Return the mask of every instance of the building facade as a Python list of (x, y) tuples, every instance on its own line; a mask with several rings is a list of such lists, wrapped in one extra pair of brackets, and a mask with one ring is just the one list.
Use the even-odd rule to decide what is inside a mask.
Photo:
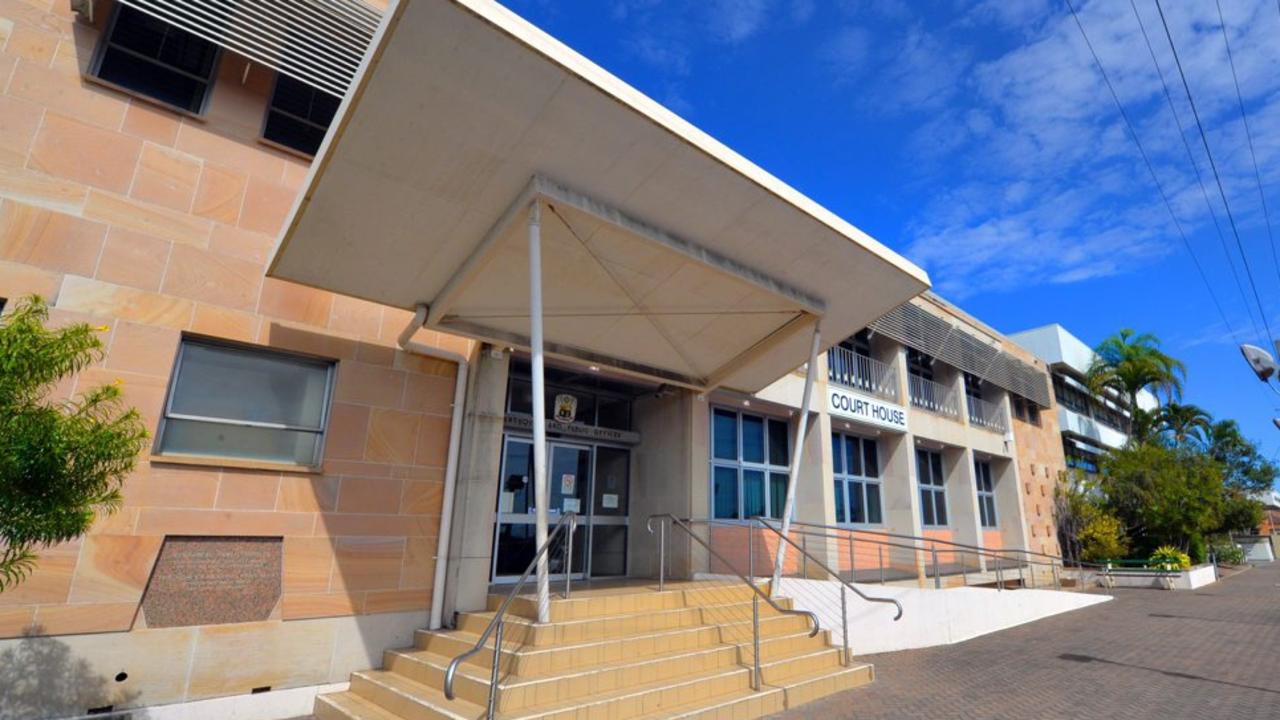
[[(12, 657), (57, 648), (91, 681), (92, 691), (46, 709), (51, 717), (113, 707), (147, 706), (343, 681), (352, 670), (379, 665), (383, 649), (410, 644), (414, 629), (484, 605), (490, 588), (519, 576), (534, 553), (532, 361), (527, 347), (486, 334), (425, 328), (409, 303), (381, 304), (281, 279), (268, 267), (310, 196), (303, 197), (341, 109), (342, 72), (323, 76), (255, 58), (242, 37), (215, 42), (134, 3), (11, 0), (0, 12), (0, 294), (9, 306), (32, 293), (48, 299), (55, 324), (85, 321), (104, 328), (105, 359), (56, 389), (60, 398), (117, 380), (152, 432), (152, 442), (124, 486), (124, 505), (81, 538), (43, 551), (35, 574), (0, 597), (0, 652)], [(1067, 415), (1053, 402), (1046, 362), (930, 293), (890, 309), (925, 288), (921, 273), (852, 229), (843, 232), (867, 242), (866, 284), (891, 276), (899, 284), (835, 299), (871, 323), (818, 355), (814, 392), (803, 407), (803, 369), (747, 393), (726, 382), (705, 391), (624, 368), (552, 357), (545, 388), (549, 511), (581, 516), (572, 559), (552, 561), (551, 573), (593, 579), (654, 576), (659, 555), (646, 518), (660, 513), (730, 522), (783, 515), (789, 470), (799, 455), (794, 520), (849, 531), (923, 537), (980, 548), (1057, 553), (1051, 508)], [(850, 545), (829, 550), (831, 564), (861, 580), (902, 563)], [(772, 216), (759, 217), (762, 253), (773, 252)], [(734, 552), (735, 534), (712, 537), (724, 553)], [(803, 272), (821, 274), (822, 258), (809, 256)], [(714, 570), (691, 559), (683, 572)], [(702, 335), (731, 334), (708, 324)], [(802, 412), (809, 430), (796, 439)]]
[[(1092, 349), (1060, 325), (1053, 324), (1011, 334), (1010, 338), (1027, 349), (1050, 368), (1063, 449), (1068, 467), (1090, 474), (1098, 472), (1097, 459), (1104, 451), (1121, 447), (1128, 441), (1128, 424), (1130, 413), (1126, 400), (1111, 392), (1099, 397), (1088, 390), (1085, 379), (1094, 357)], [(1138, 396), (1139, 408), (1149, 411), (1157, 407), (1156, 397), (1144, 389)]]

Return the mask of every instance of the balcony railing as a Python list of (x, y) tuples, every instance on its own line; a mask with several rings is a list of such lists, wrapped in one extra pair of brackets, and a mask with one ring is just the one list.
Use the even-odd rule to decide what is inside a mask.
[(908, 374), (910, 401), (912, 405), (935, 413), (958, 419), (960, 415), (959, 407), (951, 388), (916, 375)]
[(828, 351), (829, 381), (854, 389), (867, 392), (892, 401), (898, 402), (898, 389), (895, 369), (891, 366), (864, 355), (859, 354), (842, 347), (835, 347)]
[(1002, 433), (1008, 430), (1008, 422), (1002, 406), (973, 396), (966, 396), (969, 421), (973, 425)]

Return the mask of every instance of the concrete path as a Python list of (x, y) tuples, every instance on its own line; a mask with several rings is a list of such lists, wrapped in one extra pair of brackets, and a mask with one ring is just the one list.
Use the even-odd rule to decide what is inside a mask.
[(1246, 571), (1196, 591), (1112, 590), (1116, 600), (951, 646), (863, 656), (876, 665), (877, 681), (869, 687), (836, 695), (775, 717), (780, 720), (853, 718), (861, 720), (972, 719), (1046, 720), (1064, 718), (1174, 718), (1259, 720), (1280, 718), (1280, 562)]

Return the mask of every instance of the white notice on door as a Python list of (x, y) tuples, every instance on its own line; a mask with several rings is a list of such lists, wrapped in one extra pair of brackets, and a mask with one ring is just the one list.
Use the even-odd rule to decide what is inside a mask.
[(500, 505), (499, 512), (504, 513), (512, 513), (514, 505), (514, 493), (505, 491), (500, 493)]
[(576, 513), (580, 512), (580, 500), (577, 498), (563, 498), (563, 512), (572, 512)]
[(575, 494), (576, 488), (576, 477), (574, 474), (564, 473), (561, 478), (561, 493), (564, 495), (571, 495)]
[(601, 506), (605, 509), (617, 509), (619, 506), (619, 496), (616, 494), (603, 494), (601, 500)]

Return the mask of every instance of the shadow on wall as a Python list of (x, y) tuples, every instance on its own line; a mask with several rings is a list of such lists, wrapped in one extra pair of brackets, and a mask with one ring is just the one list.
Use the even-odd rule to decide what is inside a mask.
[[(96, 674), (86, 660), (74, 657), (68, 645), (53, 638), (28, 635), (19, 643), (0, 654), (0, 720), (40, 720), (82, 715), (87, 709), (109, 705), (128, 706), (138, 697), (136, 692), (120, 692), (112, 689), (115, 679)], [(33, 632), (43, 632), (42, 628), (36, 627)]]

